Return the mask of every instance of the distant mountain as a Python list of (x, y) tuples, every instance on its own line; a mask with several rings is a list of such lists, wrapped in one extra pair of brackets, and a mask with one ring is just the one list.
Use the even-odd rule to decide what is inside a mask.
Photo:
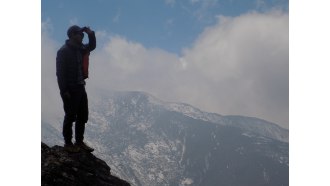
[[(183, 186), (188, 185), (213, 186), (268, 185), (273, 186), (288, 185), (289, 176), (288, 139), (288, 130), (282, 128), (277, 125), (260, 119), (240, 116), (223, 116), (218, 114), (204, 112), (187, 104), (164, 102), (146, 93), (138, 92), (114, 92), (93, 97), (93, 101), (90, 105), (90, 119), (86, 129), (86, 138), (90, 144), (96, 148), (96, 154), (107, 162), (112, 169), (113, 173), (137, 186)], [(60, 128), (43, 121), (42, 130), (42, 139), (47, 143), (62, 143)]]

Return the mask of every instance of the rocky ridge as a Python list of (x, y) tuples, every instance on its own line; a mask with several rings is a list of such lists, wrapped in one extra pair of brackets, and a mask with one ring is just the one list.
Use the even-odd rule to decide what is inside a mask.
[(63, 147), (59, 146), (48, 147), (46, 144), (42, 142), (41, 171), (41, 180), (42, 186), (89, 186), (130, 186), (129, 183), (116, 177), (111, 175), (110, 171), (110, 167), (102, 160), (96, 157), (91, 153), (87, 152), (69, 153), (65, 151)]

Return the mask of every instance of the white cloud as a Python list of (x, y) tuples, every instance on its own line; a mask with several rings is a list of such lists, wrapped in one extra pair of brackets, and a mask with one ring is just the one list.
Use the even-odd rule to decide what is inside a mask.
[(47, 17), (46, 21), (42, 22), (41, 27), (42, 27), (42, 31), (44, 34), (48, 34), (53, 32), (54, 30), (54, 28), (53, 28), (51, 20), (48, 18)]
[(63, 117), (59, 114), (63, 114), (62, 107), (62, 101), (59, 94), (59, 90), (57, 84), (55, 71), (56, 63), (56, 52), (60, 45), (50, 38), (49, 34), (48, 34), (50, 22), (46, 22), (48, 24), (42, 23), (42, 25), (49, 25), (47, 26), (42, 26), (41, 45), (41, 87), (42, 85), (41, 92), (41, 104), (42, 118), (43, 120), (52, 121), (56, 120), (59, 117)]
[[(90, 97), (93, 97), (93, 91), (100, 88), (114, 90), (138, 90), (148, 92), (166, 101), (175, 101), (189, 103), (206, 111), (216, 112), (222, 114), (232, 114), (253, 116), (265, 119), (288, 127), (288, 40), (288, 14), (280, 12), (270, 12), (265, 14), (251, 13), (237, 17), (226, 17), (220, 16), (217, 24), (205, 29), (196, 40), (192, 47), (184, 49), (181, 56), (156, 48), (145, 48), (142, 44), (130, 41), (120, 36), (110, 36), (109, 40), (104, 41), (104, 47), (100, 46), (91, 54), (90, 71), (90, 77), (87, 81), (87, 87)], [(42, 64), (51, 63), (48, 69), (43, 68), (42, 77), (49, 76), (51, 83), (42, 82), (43, 90), (52, 85), (56, 90), (42, 92), (46, 94), (56, 93), (58, 99), (59, 97), (55, 80), (55, 43), (48, 42), (49, 38), (42, 37), (42, 43), (43, 51)]]
[[(195, 42), (194, 47), (187, 49), (184, 53), (184, 57), (188, 64), (187, 68), (195, 77), (194, 81), (196, 84), (203, 85), (203, 89), (194, 88), (192, 84), (189, 90), (197, 92), (194, 99), (190, 96), (191, 102), (195, 102), (205, 109), (227, 114), (240, 114), (260, 117), (280, 124), (287, 127), (288, 123), (288, 79), (289, 71), (288, 67), (289, 53), (288, 15), (281, 12), (271, 12), (267, 14), (252, 13), (233, 18), (225, 17), (219, 17), (219, 23), (206, 29)], [(197, 96), (206, 94), (212, 96)]]
[(175, 73), (176, 69), (175, 68), (180, 65), (177, 62), (179, 58), (175, 55), (159, 49), (146, 49), (143, 45), (129, 41), (119, 36), (113, 36), (105, 46), (100, 50), (95, 52), (93, 55), (95, 65), (92, 67), (96, 73), (92, 74), (90, 81), (92, 81), (94, 85), (103, 86), (108, 83), (112, 89), (129, 90), (148, 90), (159, 89), (163, 86), (170, 83), (169, 80), (172, 73)]
[(95, 31), (96, 38), (99, 40), (101, 39), (102, 40), (107, 40), (108, 39), (108, 35), (110, 35), (104, 30), (97, 30), (99, 31)]

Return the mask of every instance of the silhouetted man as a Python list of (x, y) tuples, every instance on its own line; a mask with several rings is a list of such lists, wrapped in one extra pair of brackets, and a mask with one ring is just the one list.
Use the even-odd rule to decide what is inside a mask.
[[(81, 27), (74, 25), (67, 30), (68, 39), (62, 47), (58, 50), (56, 60), (56, 74), (65, 113), (63, 124), (63, 135), (65, 144), (64, 146), (67, 151), (72, 152), (77, 152), (81, 149), (91, 152), (94, 150), (83, 142), (84, 138), (85, 124), (88, 120), (88, 101), (85, 89), (85, 80), (88, 76), (88, 61), (89, 53), (96, 48), (96, 40), (95, 33), (88, 27)], [(72, 143), (72, 127), (74, 121), (75, 123), (75, 144)], [(88, 36), (89, 40), (89, 44), (83, 44), (82, 42), (84, 35), (84, 31)]]

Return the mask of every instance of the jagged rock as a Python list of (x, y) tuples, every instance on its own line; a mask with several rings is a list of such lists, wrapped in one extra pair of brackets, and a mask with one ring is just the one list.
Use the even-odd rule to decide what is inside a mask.
[(130, 186), (130, 184), (123, 180), (111, 175), (110, 171), (110, 167), (102, 160), (97, 158), (93, 154), (88, 152), (70, 153), (66, 152), (63, 147), (59, 146), (49, 147), (46, 144), (42, 143), (41, 170), (41, 180), (42, 186)]

